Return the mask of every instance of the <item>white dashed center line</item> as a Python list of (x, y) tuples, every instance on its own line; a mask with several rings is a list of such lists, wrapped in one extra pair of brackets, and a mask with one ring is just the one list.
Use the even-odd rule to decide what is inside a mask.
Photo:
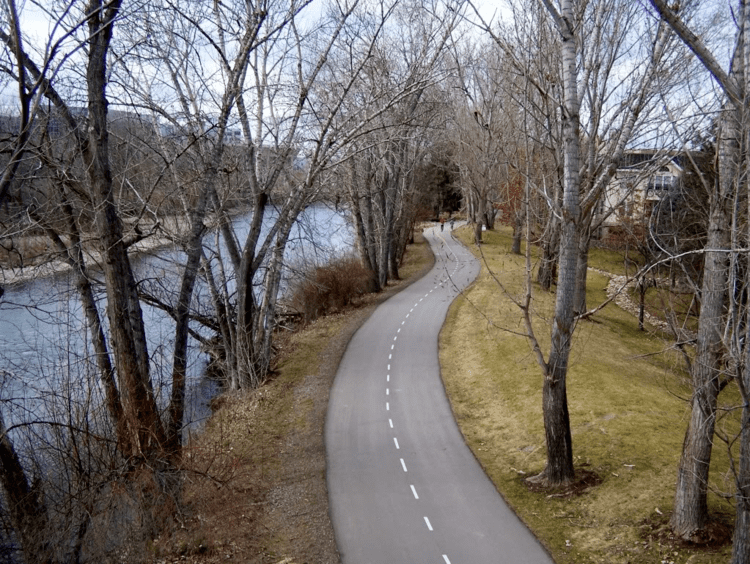
[[(440, 281), (422, 297), (418, 300), (405, 316), (393, 337), (393, 341), (390, 348), (391, 352), (395, 350), (395, 344), (402, 329), (410, 315), (419, 305), (424, 299), (429, 297), (436, 290), (444, 287), (444, 284), (450, 281), (452, 275), (448, 275), (448, 277)], [(415, 500), (420, 499), (414, 484), (409, 485)], [(423, 516), (425, 523), (429, 531), (433, 531), (433, 527), (428, 517)], [(390, 377), (391, 365), (389, 361), (387, 367), (386, 381), (390, 384)], [(404, 473), (408, 472), (404, 458), (399, 458), (400, 463)], [(400, 451), (400, 446), (397, 437), (393, 437), (393, 441), (396, 449)], [(446, 554), (442, 554), (444, 564), (452, 564)], [(394, 423), (392, 419), (388, 418), (389, 429), (394, 429)], [(388, 385), (385, 392), (387, 397), (390, 396), (390, 388)], [(390, 405), (388, 401), (385, 403), (386, 411), (390, 411)], [(393, 358), (393, 352), (387, 357), (390, 362)], [(451, 257), (447, 256), (442, 260), (449, 261)], [(454, 270), (455, 273), (457, 265)]]

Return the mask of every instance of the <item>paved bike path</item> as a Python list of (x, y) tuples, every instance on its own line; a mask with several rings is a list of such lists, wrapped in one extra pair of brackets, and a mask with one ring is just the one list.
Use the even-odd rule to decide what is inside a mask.
[(450, 231), (434, 227), (425, 232), (437, 259), (434, 268), (425, 276), (379, 306), (352, 339), (341, 362), (331, 391), (325, 433), (327, 456), (327, 476), (332, 522), (343, 564), (540, 564), (553, 562), (546, 551), (506, 505), (466, 445), (455, 422), (441, 380), (438, 359), (438, 335), (451, 301), (476, 278), (480, 265), (470, 252), (451, 237)]

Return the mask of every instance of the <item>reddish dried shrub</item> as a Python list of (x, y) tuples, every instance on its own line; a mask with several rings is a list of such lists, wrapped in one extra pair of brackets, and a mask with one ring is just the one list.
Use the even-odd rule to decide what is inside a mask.
[(324, 315), (338, 311), (352, 304), (355, 299), (369, 292), (371, 275), (356, 257), (349, 256), (336, 260), (324, 266), (315, 267), (291, 287), (287, 304), (291, 310), (301, 315), (304, 322), (308, 323)]

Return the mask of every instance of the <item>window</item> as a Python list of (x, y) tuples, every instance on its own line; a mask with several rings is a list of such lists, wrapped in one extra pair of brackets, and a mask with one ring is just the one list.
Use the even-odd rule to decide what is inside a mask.
[(674, 177), (670, 174), (658, 174), (650, 179), (647, 189), (647, 195), (657, 195), (652, 193), (659, 193), (663, 191), (668, 191), (672, 186), (674, 182)]

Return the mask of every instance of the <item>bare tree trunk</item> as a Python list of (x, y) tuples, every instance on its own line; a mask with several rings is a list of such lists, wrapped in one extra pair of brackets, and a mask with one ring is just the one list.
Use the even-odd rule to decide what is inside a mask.
[(388, 281), (389, 255), (391, 248), (391, 243), (393, 236), (393, 228), (394, 206), (395, 201), (393, 171), (393, 156), (389, 157), (388, 172), (380, 190), (380, 203), (381, 221), (379, 243), (378, 265), (379, 269), (379, 284), (381, 288), (385, 288)]
[(673, 514), (670, 523), (676, 535), (688, 539), (708, 523), (707, 488), (715, 424), (717, 400), (720, 391), (721, 363), (724, 349), (722, 339), (723, 318), (727, 297), (728, 267), (732, 200), (737, 179), (739, 152), (739, 131), (738, 112), (731, 103), (725, 108), (719, 135), (719, 184), (711, 199), (708, 234), (706, 245), (696, 352), (691, 371), (693, 387), (691, 403), (691, 416), (686, 433), (678, 473)]
[(555, 309), (551, 335), (551, 348), (543, 385), (543, 406), (547, 452), (547, 466), (537, 478), (548, 485), (567, 484), (574, 479), (571, 433), (567, 402), (566, 383), (569, 356), (575, 324), (574, 314), (580, 228), (579, 177), (580, 147), (576, 60), (577, 50), (573, 27), (574, 17), (572, 0), (562, 0), (559, 15), (548, 0), (543, 1), (555, 18), (562, 40), (563, 83), (564, 91), (563, 129), (564, 141), (564, 184), (559, 265)]
[(254, 336), (252, 356), (254, 369), (260, 377), (261, 381), (265, 380), (271, 369), (272, 353), (272, 340), (276, 325), (275, 313), (278, 296), (283, 273), (284, 255), (289, 236), (297, 215), (295, 212), (280, 229), (273, 251), (265, 280), (266, 291), (264, 293), (264, 299), (258, 310)]
[[(745, 392), (745, 405), (743, 409), (740, 441), (739, 466), (737, 470), (737, 491), (735, 495), (736, 505), (736, 513), (732, 552), (731, 564), (745, 564), (750, 562), (750, 408), (747, 403), (748, 396)], [(747, 381), (747, 366), (742, 376)]]
[[(576, 268), (578, 248), (577, 232), (574, 221), (566, 221), (563, 225), (561, 240), (559, 270), (557, 283), (556, 302), (551, 338), (551, 349), (543, 384), (543, 413), (547, 451), (547, 465), (539, 478), (548, 485), (566, 484), (574, 479), (574, 472), (572, 452), (572, 441), (567, 401), (566, 382), (569, 356), (574, 328), (574, 300), (576, 284)], [(574, 216), (575, 212), (572, 208), (569, 213)], [(568, 200), (566, 188), (565, 200)]]
[[(574, 308), (576, 314), (581, 314), (587, 312), (587, 298), (586, 294), (587, 290), (588, 258), (590, 247), (590, 232), (588, 226), (581, 235), (578, 247), (578, 262), (576, 274), (576, 294)], [(590, 224), (590, 217), (587, 222)]]
[(255, 247), (259, 237), (268, 196), (265, 192), (260, 192), (256, 197), (254, 204), (252, 222), (248, 239), (243, 247), (242, 258), (239, 271), (237, 309), (237, 318), (234, 348), (234, 357), (236, 364), (232, 369), (233, 373), (231, 380), (232, 388), (237, 389), (243, 387), (258, 387), (252, 375), (254, 371), (251, 356), (253, 341), (254, 320), (257, 314), (257, 306), (253, 288), (253, 282), (258, 266), (255, 260)]
[(389, 253), (389, 278), (392, 280), (400, 280), (399, 271), (399, 247), (400, 249), (399, 240), (394, 236), (391, 241), (391, 247)]
[(473, 195), (472, 202), (472, 208), (471, 221), (473, 222), (474, 230), (474, 241), (476, 245), (481, 245), (482, 239), (485, 200), (474, 191), (470, 191)]
[(365, 245), (367, 252), (372, 279), (372, 287), (377, 291), (381, 291), (383, 287), (380, 282), (378, 263), (378, 253), (376, 236), (376, 232), (373, 202), (372, 185), (373, 179), (370, 168), (371, 164), (368, 159), (366, 165), (366, 179), (367, 193), (364, 200), (366, 219), (366, 234)]
[[(391, 226), (392, 233), (388, 255), (388, 271), (389, 279), (394, 280), (399, 280), (399, 263), (401, 243), (403, 236), (403, 232), (406, 227), (403, 212), (405, 187), (397, 185), (394, 195), (395, 200), (394, 205), (394, 211)], [(399, 179), (399, 184), (403, 181)]]
[(523, 220), (520, 212), (516, 212), (516, 215), (514, 219), (513, 232), (511, 251), (512, 254), (521, 255), (521, 242), (523, 235)]
[[(171, 455), (178, 457), (182, 444), (182, 430), (185, 407), (185, 392), (187, 372), (190, 307), (202, 255), (202, 242), (205, 229), (203, 222), (206, 210), (207, 200), (206, 189), (201, 191), (196, 205), (190, 213), (191, 230), (185, 248), (187, 258), (182, 276), (181, 284), (173, 316), (175, 323), (175, 340), (173, 356), (172, 385), (167, 432), (167, 447)], [(213, 182), (215, 175), (209, 174), (208, 182)]]
[(482, 242), (482, 238), (483, 224), (479, 221), (474, 223), (474, 241), (476, 245), (481, 245), (483, 241)]
[(691, 401), (691, 415), (685, 437), (678, 473), (673, 514), (670, 523), (675, 533), (681, 537), (688, 539), (708, 523), (707, 491), (709, 470), (714, 433), (717, 400), (720, 389), (720, 364), (723, 350), (721, 329), (726, 297), (728, 255), (726, 249), (728, 243), (729, 203), (722, 194), (716, 194), (712, 206), (704, 263), (704, 270), (696, 354), (692, 367), (693, 395)]
[(691, 368), (693, 387), (691, 418), (686, 433), (678, 473), (674, 509), (670, 524), (677, 536), (688, 539), (708, 523), (707, 487), (716, 413), (717, 397), (721, 389), (721, 362), (724, 349), (722, 339), (724, 312), (727, 296), (728, 266), (732, 200), (737, 187), (738, 173), (745, 164), (741, 150), (742, 108), (745, 104), (747, 85), (738, 81), (747, 79), (746, 70), (748, 63), (743, 55), (748, 46), (746, 38), (750, 16), (746, 0), (740, 1), (740, 32), (737, 37), (735, 54), (728, 73), (724, 72), (716, 59), (697, 36), (681, 21), (677, 13), (662, 0), (651, 0), (652, 5), (719, 83), (727, 97), (721, 116), (717, 139), (719, 179), (711, 197), (708, 234), (704, 256), (704, 269), (696, 355)]
[(495, 221), (497, 213), (490, 203), (486, 204), (485, 203), (484, 224), (488, 231), (494, 230)]
[(18, 77), (17, 84), (20, 110), (19, 131), (18, 136), (11, 151), (11, 156), (0, 177), (0, 206), (8, 199), (10, 187), (22, 162), (30, 135), (32, 119), (31, 110), (31, 103), (33, 94), (28, 88), (27, 75), (25, 65), (25, 54), (22, 42), (22, 35), (15, 0), (8, 0), (7, 7), (7, 13), (11, 30), (9, 35), (2, 34), (3, 39), (14, 53), (16, 61)]
[(0, 465), (2, 469), (0, 476), (5, 494), (12, 524), (22, 548), (25, 562), (33, 563), (53, 563), (53, 547), (49, 546), (47, 539), (49, 535), (48, 527), (49, 523), (48, 513), (43, 500), (43, 493), (39, 487), (29, 483), (19, 458), (8, 435), (2, 416), (0, 416)]
[(356, 170), (357, 166), (356, 160), (352, 157), (350, 165), (350, 176), (348, 190), (357, 239), (357, 246), (360, 256), (360, 261), (370, 274), (369, 290), (373, 292), (379, 292), (381, 288), (379, 281), (377, 265), (377, 255), (375, 247), (373, 213), (370, 184), (372, 180), (371, 173), (371, 167), (369, 159), (365, 159), (365, 170), (361, 179)]
[(96, 227), (103, 259), (103, 268), (108, 300), (107, 309), (117, 370), (121, 385), (124, 414), (130, 428), (133, 455), (144, 455), (160, 450), (165, 442), (165, 433), (158, 414), (149, 373), (149, 359), (142, 316), (137, 288), (124, 241), (122, 225), (114, 200), (109, 154), (106, 87), (107, 83), (107, 57), (115, 18), (118, 13), (121, 1), (117, 0), (104, 4), (101, 0), (90, 0), (88, 11), (89, 51), (87, 74), (88, 104), (88, 137), (84, 155), (93, 200), (96, 207)]
[(400, 139), (392, 149), (389, 166), (390, 170), (386, 187), (386, 207), (385, 226), (386, 236), (383, 241), (385, 256), (385, 267), (388, 279), (398, 279), (398, 266), (396, 256), (396, 249), (398, 241), (399, 214), (402, 196), (402, 182), (406, 151), (404, 142)]
[[(743, 406), (741, 423), (739, 460), (736, 479), (736, 492), (735, 497), (736, 511), (731, 564), (744, 564), (750, 561), (750, 346), (750, 312), (745, 305), (745, 341), (744, 362), (740, 364), (742, 368), (738, 377), (738, 386), (742, 394)], [(743, 63), (744, 69), (743, 84), (746, 93), (750, 85), (750, 77), (748, 73), (750, 66), (750, 4), (746, 1), (741, 3), (743, 43)], [(750, 279), (750, 253), (744, 253), (745, 260), (744, 287), (747, 292)], [(750, 180), (748, 176), (748, 162), (741, 163), (745, 172), (741, 190), (747, 193), (750, 189)], [(747, 138), (745, 137), (745, 156), (747, 160)], [(746, 235), (750, 235), (750, 224), (748, 222)], [(746, 204), (750, 211), (750, 198)]]
[(379, 278), (377, 275), (377, 270), (372, 253), (373, 249), (371, 247), (368, 234), (366, 230), (366, 221), (363, 216), (360, 205), (360, 197), (353, 193), (351, 197), (352, 207), (352, 215), (354, 219), (355, 227), (355, 231), (357, 235), (357, 249), (358, 249), (361, 263), (370, 274), (370, 291), (375, 292), (380, 291)]
[(554, 281), (557, 277), (560, 234), (560, 223), (552, 212), (548, 219), (549, 223), (546, 235), (542, 240), (541, 247), (541, 254), (539, 267), (537, 273), (537, 280), (543, 290), (550, 291)]
[(119, 391), (117, 386), (115, 370), (112, 364), (94, 292), (84, 258), (80, 234), (73, 210), (62, 187), (60, 191), (62, 200), (61, 210), (68, 224), (70, 244), (66, 245), (58, 233), (51, 228), (46, 228), (46, 233), (53, 243), (63, 254), (75, 275), (77, 292), (85, 313), (89, 332), (90, 332), (100, 379), (105, 392), (107, 410), (115, 428), (118, 443), (122, 452), (131, 452), (131, 439), (125, 419)]

